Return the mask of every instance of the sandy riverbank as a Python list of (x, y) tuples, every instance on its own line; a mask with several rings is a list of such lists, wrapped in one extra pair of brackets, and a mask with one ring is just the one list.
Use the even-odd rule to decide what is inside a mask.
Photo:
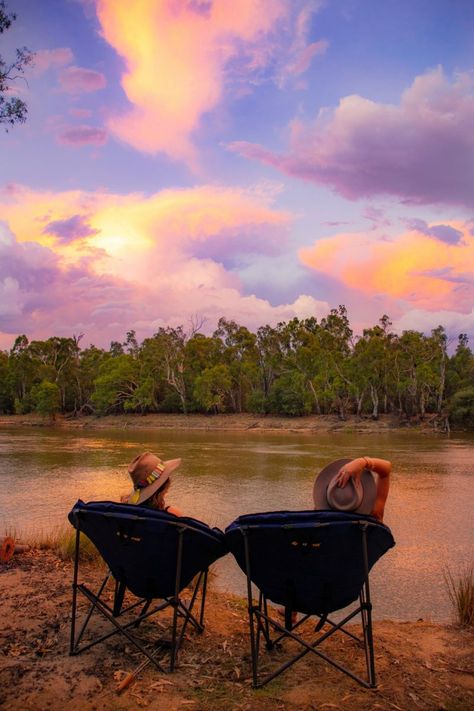
[[(421, 422), (401, 423), (397, 416), (383, 415), (377, 420), (352, 416), (343, 421), (332, 415), (297, 417), (292, 418), (268, 415), (264, 416), (249, 414), (224, 414), (214, 415), (192, 414), (187, 415), (167, 414), (130, 415), (74, 417), (59, 416), (53, 426), (75, 429), (117, 429), (135, 428), (191, 430), (264, 431), (272, 431), (308, 433), (327, 432), (379, 433), (386, 432), (418, 432), (443, 435), (441, 424), (431, 417)], [(50, 421), (34, 414), (22, 415), (0, 416), (0, 426), (44, 426), (51, 425)]]
[[(123, 643), (110, 640), (75, 657), (67, 656), (68, 644), (72, 565), (59, 559), (50, 551), (31, 550), (0, 566), (0, 706), (6, 710), (37, 711), (55, 709), (90, 711), (102, 709), (130, 710), (140, 707), (170, 711), (185, 709), (196, 711), (249, 710), (253, 711), (337, 709), (356, 711), (391, 709), (402, 711), (417, 709), (444, 711), (468, 711), (474, 707), (474, 632), (424, 621), (400, 623), (385, 621), (375, 623), (376, 662), (379, 683), (377, 690), (367, 690), (310, 654), (289, 672), (258, 692), (251, 689), (245, 604), (243, 600), (211, 591), (206, 608), (206, 631), (200, 636), (190, 633), (180, 654), (178, 671), (171, 675), (146, 668), (135, 683), (119, 696), (116, 691), (119, 680), (139, 662), (123, 654)], [(353, 657), (352, 640), (337, 641), (333, 638), (328, 646), (344, 662)], [(89, 583), (100, 576), (97, 568), (92, 567), (86, 573)]]

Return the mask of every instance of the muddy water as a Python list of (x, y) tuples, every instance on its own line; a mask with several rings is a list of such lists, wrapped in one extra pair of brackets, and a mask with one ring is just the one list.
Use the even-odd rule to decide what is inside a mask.
[[(288, 509), (294, 510), (310, 508), (312, 487), (315, 475), (326, 463), (341, 457), (353, 457), (365, 454), (392, 459), (394, 470), (385, 519), (398, 543), (375, 567), (371, 576), (375, 616), (379, 618), (447, 620), (450, 608), (442, 572), (448, 566), (454, 574), (464, 565), (473, 561), (474, 527), (473, 502), (474, 468), (474, 436), (440, 437), (408, 433), (386, 434), (344, 434), (166, 431), (143, 430), (71, 431), (42, 428), (1, 428), (0, 433), (0, 534), (6, 528), (27, 534), (49, 530), (65, 522), (66, 514), (76, 500), (115, 500), (130, 488), (126, 468), (129, 461), (142, 450), (151, 449), (165, 458), (182, 457), (184, 463), (174, 477), (168, 500), (177, 504), (187, 514), (223, 528), (241, 513)], [(216, 588), (242, 593), (246, 587), (243, 575), (228, 555), (217, 565)]]

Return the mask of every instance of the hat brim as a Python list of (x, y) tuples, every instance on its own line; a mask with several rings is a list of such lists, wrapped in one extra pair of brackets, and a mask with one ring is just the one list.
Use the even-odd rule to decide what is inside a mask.
[[(314, 483), (313, 494), (314, 508), (317, 510), (333, 510), (327, 499), (327, 489), (330, 482), (338, 473), (342, 467), (353, 460), (344, 458), (334, 461), (321, 470)], [(375, 479), (371, 471), (364, 469), (361, 475), (361, 481), (363, 489), (363, 497), (359, 507), (350, 513), (370, 514), (375, 503), (376, 497), (376, 484)]]
[(158, 479), (148, 486), (140, 490), (140, 495), (136, 501), (132, 501), (136, 495), (135, 489), (131, 492), (128, 498), (128, 503), (132, 503), (135, 505), (140, 505), (152, 496), (165, 484), (172, 472), (178, 468), (182, 462), (181, 458), (176, 458), (178, 459), (168, 460), (163, 462), (165, 468)]

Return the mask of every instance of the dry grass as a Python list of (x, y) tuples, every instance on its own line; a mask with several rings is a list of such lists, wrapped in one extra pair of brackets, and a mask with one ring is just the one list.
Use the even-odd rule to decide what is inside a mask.
[(456, 578), (448, 567), (444, 572), (444, 577), (449, 597), (451, 601), (457, 623), (463, 627), (470, 627), (474, 626), (474, 565), (466, 565), (460, 572)]
[[(42, 530), (33, 534), (23, 534), (18, 530), (10, 528), (6, 529), (4, 535), (12, 537), (14, 541), (23, 543), (30, 546), (32, 549), (53, 551), (60, 559), (65, 561), (74, 559), (75, 548), (76, 532), (72, 527), (60, 526), (46, 531)], [(100, 561), (100, 556), (96, 548), (84, 534), (81, 534), (80, 543), (80, 547), (81, 559), (85, 560), (96, 561)]]

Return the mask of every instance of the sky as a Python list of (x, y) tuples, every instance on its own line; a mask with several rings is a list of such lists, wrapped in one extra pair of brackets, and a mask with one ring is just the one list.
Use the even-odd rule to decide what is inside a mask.
[(344, 303), (356, 335), (388, 314), (397, 333), (410, 328), (428, 333), (441, 323), (454, 344), (460, 332), (474, 336), (474, 2), (468, 0), (44, 0), (7, 0), (7, 8), (18, 15), (15, 24), (0, 37), (0, 55), (9, 60), (16, 47), (25, 46), (36, 53), (34, 65), (13, 88), (29, 107), (27, 123), (0, 131), (0, 348), (9, 349), (19, 333), (33, 339), (84, 334), (81, 343), (107, 347), (133, 329), (140, 341), (167, 326), (213, 333), (221, 316), (253, 329), (293, 318), (321, 317)]

